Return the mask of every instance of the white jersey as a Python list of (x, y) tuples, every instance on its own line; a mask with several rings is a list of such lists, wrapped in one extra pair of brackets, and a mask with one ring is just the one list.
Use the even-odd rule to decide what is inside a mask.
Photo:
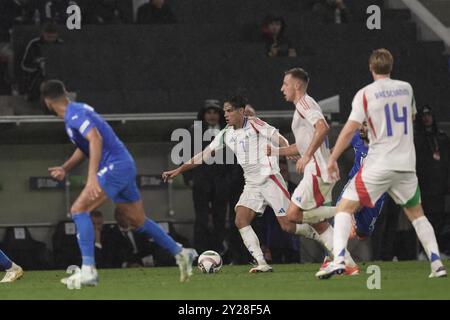
[(271, 138), (278, 130), (256, 117), (251, 118), (245, 118), (243, 128), (235, 130), (233, 127), (226, 127), (216, 136), (209, 146), (213, 150), (217, 151), (226, 145), (233, 151), (236, 156), (238, 162), (243, 168), (245, 180), (247, 185), (260, 185), (266, 182), (270, 176), (279, 173), (278, 159), (274, 156), (268, 157), (265, 152), (267, 144), (270, 143)]
[(369, 131), (369, 150), (365, 162), (378, 169), (385, 169), (397, 171), (415, 172), (416, 159), (415, 150), (413, 139), (413, 117), (417, 112), (412, 88), (409, 83), (388, 78), (384, 78), (376, 81), (362, 89), (355, 95), (352, 105), (352, 110), (349, 119), (360, 123), (367, 119)]
[[(324, 120), (326, 122), (321, 109), (317, 102), (311, 97), (308, 95), (304, 95), (296, 105), (296, 109), (294, 114), (291, 128), (295, 138), (295, 140), (299, 153), (303, 156), (309, 147), (313, 139), (315, 132), (315, 124), (320, 120)], [(330, 156), (330, 152), (328, 142), (328, 136), (314, 154), (313, 158), (310, 163), (316, 165), (316, 175), (322, 178), (325, 182), (329, 182), (327, 168), (327, 164)]]

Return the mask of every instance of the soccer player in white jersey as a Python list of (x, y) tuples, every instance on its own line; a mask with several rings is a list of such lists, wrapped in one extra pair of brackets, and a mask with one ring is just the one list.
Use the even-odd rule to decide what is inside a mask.
[(290, 196), (285, 182), (281, 176), (277, 156), (267, 156), (265, 152), (267, 144), (288, 146), (287, 140), (279, 134), (278, 130), (258, 118), (245, 116), (245, 99), (237, 95), (225, 101), (224, 106), (225, 117), (228, 125), (215, 138), (208, 147), (181, 166), (176, 169), (162, 174), (164, 180), (174, 177), (201, 164), (211, 158), (213, 153), (217, 153), (227, 145), (235, 154), (238, 162), (243, 168), (245, 180), (244, 190), (236, 206), (236, 218), (235, 223), (247, 248), (258, 264), (249, 272), (272, 272), (272, 267), (268, 265), (263, 255), (258, 238), (251, 226), (252, 221), (258, 213), (263, 213), (267, 205), (273, 208), (283, 230), (290, 233), (304, 236), (319, 241), (324, 245), (316, 231), (309, 224), (296, 224), (289, 221), (286, 216), (289, 205)]
[[(292, 196), (290, 205), (287, 211), (287, 216), (290, 221), (296, 223), (308, 223), (312, 224), (334, 216), (336, 207), (331, 207), (332, 195), (332, 190), (335, 183), (329, 177), (326, 169), (328, 159), (330, 155), (327, 136), (329, 127), (317, 102), (307, 94), (309, 79), (308, 73), (303, 68), (294, 68), (285, 72), (283, 83), (281, 90), (286, 100), (296, 105), (292, 123), (292, 131), (295, 137), (295, 144), (277, 149), (268, 147), (267, 153), (288, 156), (302, 155), (296, 165), (298, 173), (303, 173), (302, 179)], [(313, 225), (330, 254), (333, 254), (333, 227), (327, 223), (323, 223), (319, 226)], [(360, 270), (347, 251), (345, 257), (347, 263), (345, 273), (349, 275), (358, 275)], [(320, 269), (326, 268), (330, 260), (326, 259)]]
[(336, 179), (340, 176), (337, 161), (354, 134), (366, 119), (369, 126), (369, 138), (370, 142), (368, 154), (363, 164), (344, 192), (338, 205), (335, 217), (334, 252), (334, 261), (319, 273), (319, 278), (326, 279), (335, 274), (343, 273), (345, 263), (342, 254), (346, 249), (351, 227), (352, 216), (360, 206), (372, 207), (384, 192), (388, 192), (395, 202), (403, 207), (405, 213), (411, 222), (424, 249), (431, 263), (431, 272), (430, 277), (443, 277), (447, 275), (445, 268), (441, 261), (434, 231), (431, 225), (425, 216), (421, 205), (420, 192), (415, 171), (415, 150), (413, 140), (413, 125), (412, 121), (416, 111), (413, 89), (409, 83), (391, 79), (390, 75), (393, 67), (393, 57), (387, 49), (378, 49), (373, 52), (369, 60), (369, 66), (374, 82), (357, 92), (352, 104), (352, 111), (347, 122), (339, 136), (328, 163), (328, 174)]

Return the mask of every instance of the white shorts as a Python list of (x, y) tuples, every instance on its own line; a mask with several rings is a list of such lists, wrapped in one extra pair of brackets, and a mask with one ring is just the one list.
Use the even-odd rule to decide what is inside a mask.
[(373, 208), (376, 203), (383, 193), (387, 192), (397, 204), (407, 207), (415, 206), (420, 203), (420, 190), (418, 186), (418, 180), (415, 172), (404, 172), (388, 170), (373, 169), (369, 167), (363, 166), (349, 183), (342, 196), (342, 198), (354, 201), (359, 201), (362, 206)]
[(304, 211), (311, 210), (324, 205), (330, 205), (332, 201), (332, 191), (335, 183), (328, 183), (323, 180), (320, 175), (315, 174), (317, 173), (314, 165), (308, 165), (305, 169), (303, 177), (293, 194), (291, 200), (294, 204)]
[(274, 211), (276, 216), (285, 216), (289, 205), (289, 200), (290, 196), (285, 182), (280, 173), (275, 175), (271, 175), (265, 183), (257, 186), (245, 185), (244, 190), (235, 208), (242, 206), (250, 209), (257, 213), (263, 214), (268, 204)]

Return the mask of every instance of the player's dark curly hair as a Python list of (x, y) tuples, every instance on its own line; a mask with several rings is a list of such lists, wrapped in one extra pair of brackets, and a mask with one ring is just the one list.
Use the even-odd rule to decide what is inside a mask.
[(228, 103), (235, 109), (245, 108), (245, 107), (248, 102), (246, 98), (244, 96), (240, 95), (234, 95), (224, 99), (224, 103)]

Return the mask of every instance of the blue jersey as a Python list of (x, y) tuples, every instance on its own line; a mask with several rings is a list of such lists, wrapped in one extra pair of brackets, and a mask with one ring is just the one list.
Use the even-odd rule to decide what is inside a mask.
[[(385, 192), (376, 203), (373, 208), (361, 207), (355, 215), (356, 228), (356, 232), (358, 236), (362, 238), (369, 236), (373, 233), (374, 227), (377, 220), (381, 213), (382, 208), (386, 196)], [(350, 183), (351, 179), (357, 174), (360, 169), (363, 162), (367, 155), (368, 151), (368, 146), (365, 145), (364, 140), (360, 137), (360, 133), (356, 132), (351, 142), (351, 145), (355, 153), (353, 166), (349, 174), (349, 182), (346, 184)], [(339, 202), (343, 193), (344, 193), (346, 186), (339, 197), (337, 202)]]
[(134, 162), (130, 154), (125, 146), (116, 135), (110, 126), (101, 116), (96, 113), (92, 107), (82, 103), (71, 102), (67, 107), (64, 119), (67, 133), (71, 141), (89, 158), (89, 142), (86, 138), (86, 136), (92, 128), (96, 128), (101, 136), (102, 138), (102, 153), (99, 165), (99, 169), (116, 162), (120, 162), (129, 161)]
[(353, 166), (348, 175), (349, 179), (353, 178), (357, 173), (361, 167), (362, 163), (367, 155), (368, 151), (368, 146), (365, 145), (364, 140), (360, 137), (360, 133), (356, 132), (352, 139), (351, 144), (352, 148), (353, 148), (355, 153)]

